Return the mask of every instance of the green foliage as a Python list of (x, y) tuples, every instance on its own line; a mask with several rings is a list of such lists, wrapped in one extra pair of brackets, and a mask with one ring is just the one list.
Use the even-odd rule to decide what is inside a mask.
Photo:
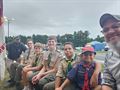
[[(85, 45), (85, 44), (94, 40), (101, 42), (105, 41), (104, 40), (104, 38), (99, 36), (98, 34), (97, 38), (93, 39), (89, 37), (89, 33), (90, 34), (88, 31), (84, 31), (84, 32), (81, 30), (79, 31), (76, 32), (76, 31), (72, 34), (67, 34), (61, 35), (63, 36), (57, 35), (58, 44), (59, 43), (65, 44), (63, 43), (67, 42), (71, 42), (74, 43), (75, 48), (76, 47), (80, 47)], [(37, 35), (33, 34), (32, 36), (26, 36), (28, 37), (20, 35), (21, 39), (22, 42), (25, 43), (26, 43), (26, 42), (28, 38), (32, 38), (34, 43), (37, 42), (39, 42), (45, 44), (47, 43), (48, 36), (46, 35)], [(8, 37), (10, 38), (6, 37), (5, 36), (6, 43), (11, 42), (12, 41), (14, 37)]]
[(100, 42), (104, 42), (104, 37), (99, 37), (101, 36), (97, 35), (97, 38), (93, 39)]

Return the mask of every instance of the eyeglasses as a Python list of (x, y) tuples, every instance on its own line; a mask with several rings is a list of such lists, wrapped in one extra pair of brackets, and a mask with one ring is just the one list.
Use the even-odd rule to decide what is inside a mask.
[(95, 53), (93, 52), (91, 52), (87, 51), (89, 52), (84, 52), (83, 55), (86, 56), (91, 56)]
[(104, 29), (100, 32), (105, 33), (109, 32), (110, 29), (114, 29), (115, 30), (119, 28), (120, 28), (120, 22), (116, 22), (118, 23), (114, 23), (111, 27), (107, 27), (103, 28)]

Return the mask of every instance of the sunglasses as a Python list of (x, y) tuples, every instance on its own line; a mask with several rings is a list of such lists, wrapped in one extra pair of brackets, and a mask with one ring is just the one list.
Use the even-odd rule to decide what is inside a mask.
[(92, 52), (87, 51), (89, 52), (84, 52), (83, 55), (86, 56), (91, 56), (96, 53)]
[(107, 27), (103, 28), (104, 29), (100, 32), (105, 33), (109, 32), (110, 29), (114, 29), (115, 30), (119, 28), (120, 28), (120, 22), (116, 22), (118, 23), (114, 23), (111, 27)]

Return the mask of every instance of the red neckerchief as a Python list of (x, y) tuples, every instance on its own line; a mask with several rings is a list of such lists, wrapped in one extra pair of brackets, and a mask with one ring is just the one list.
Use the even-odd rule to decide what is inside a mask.
[[(84, 75), (84, 85), (82, 89), (83, 90), (90, 90), (89, 86), (89, 82), (87, 68)], [(89, 68), (90, 65), (83, 65), (83, 67), (88, 68)]]

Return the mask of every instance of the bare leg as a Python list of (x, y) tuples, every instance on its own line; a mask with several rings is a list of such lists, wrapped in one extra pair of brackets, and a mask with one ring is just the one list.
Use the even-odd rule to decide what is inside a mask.
[(102, 86), (102, 90), (113, 90), (111, 87), (104, 85)]

